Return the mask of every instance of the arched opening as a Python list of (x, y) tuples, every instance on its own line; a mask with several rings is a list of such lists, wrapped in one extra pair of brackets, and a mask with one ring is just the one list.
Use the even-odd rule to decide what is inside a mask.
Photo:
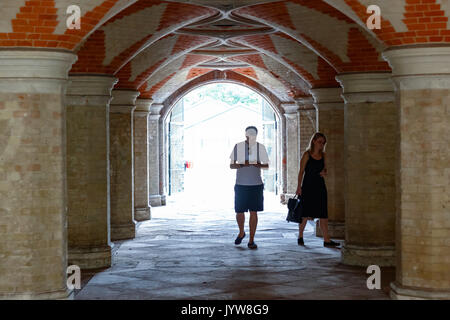
[(253, 89), (241, 84), (221, 81), (200, 85), (188, 91), (172, 104), (163, 119), (164, 127), (164, 149), (166, 154), (164, 169), (164, 187), (168, 197), (194, 200), (195, 195), (202, 194), (202, 203), (208, 203), (220, 204), (226, 207), (233, 206), (233, 186), (235, 182), (236, 171), (229, 168), (230, 159), (229, 155), (235, 144), (245, 139), (244, 129), (251, 125), (258, 127), (258, 141), (264, 145), (268, 153), (270, 164), (269, 169), (262, 170), (261, 174), (265, 187), (265, 191), (270, 197), (274, 197), (280, 193), (281, 173), (280, 163), (281, 152), (280, 117), (276, 109), (268, 99)]

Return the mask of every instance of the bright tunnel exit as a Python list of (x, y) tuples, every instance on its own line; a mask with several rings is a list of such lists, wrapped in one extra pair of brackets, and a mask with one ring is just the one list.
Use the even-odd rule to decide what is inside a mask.
[(279, 149), (277, 116), (269, 102), (256, 92), (244, 86), (231, 83), (215, 83), (202, 86), (190, 92), (178, 101), (167, 118), (166, 131), (168, 135), (167, 144), (166, 188), (169, 196), (183, 193), (185, 197), (199, 197), (211, 200), (215, 203), (225, 201), (231, 206), (233, 202), (233, 188), (236, 177), (236, 170), (230, 169), (230, 155), (235, 144), (245, 140), (245, 128), (249, 126), (256, 126), (258, 130), (257, 141), (265, 146), (269, 157), (270, 165), (268, 170), (261, 170), (261, 174), (265, 187), (265, 192), (278, 193)]

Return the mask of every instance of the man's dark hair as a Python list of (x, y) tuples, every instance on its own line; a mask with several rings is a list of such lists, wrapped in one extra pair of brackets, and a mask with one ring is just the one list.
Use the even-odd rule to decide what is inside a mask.
[(254, 126), (250, 126), (246, 128), (245, 131), (245, 132), (249, 129), (254, 129), (258, 135), (258, 131), (256, 127)]

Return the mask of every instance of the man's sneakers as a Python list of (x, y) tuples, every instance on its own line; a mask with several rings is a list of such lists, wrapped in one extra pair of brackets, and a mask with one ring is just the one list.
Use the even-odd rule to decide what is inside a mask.
[(253, 249), (257, 249), (257, 247), (256, 243), (252, 242), (250, 243), (249, 241), (248, 246), (248, 248)]
[(244, 233), (242, 237), (239, 237), (239, 234), (235, 240), (235, 245), (237, 245), (241, 244), (241, 243), (245, 236), (246, 235), (244, 231)]

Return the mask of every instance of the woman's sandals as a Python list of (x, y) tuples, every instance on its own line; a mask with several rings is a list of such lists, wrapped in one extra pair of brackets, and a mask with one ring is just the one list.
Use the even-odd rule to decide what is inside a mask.
[[(328, 241), (330, 242), (325, 242), (324, 240), (324, 247), (336, 247), (340, 245), (341, 244), (332, 240)], [(305, 245), (304, 242), (303, 237), (297, 239), (297, 242), (299, 246), (303, 246)]]
[(336, 247), (340, 245), (341, 244), (330, 239), (330, 241), (329, 242), (325, 242), (324, 240), (324, 247)]

